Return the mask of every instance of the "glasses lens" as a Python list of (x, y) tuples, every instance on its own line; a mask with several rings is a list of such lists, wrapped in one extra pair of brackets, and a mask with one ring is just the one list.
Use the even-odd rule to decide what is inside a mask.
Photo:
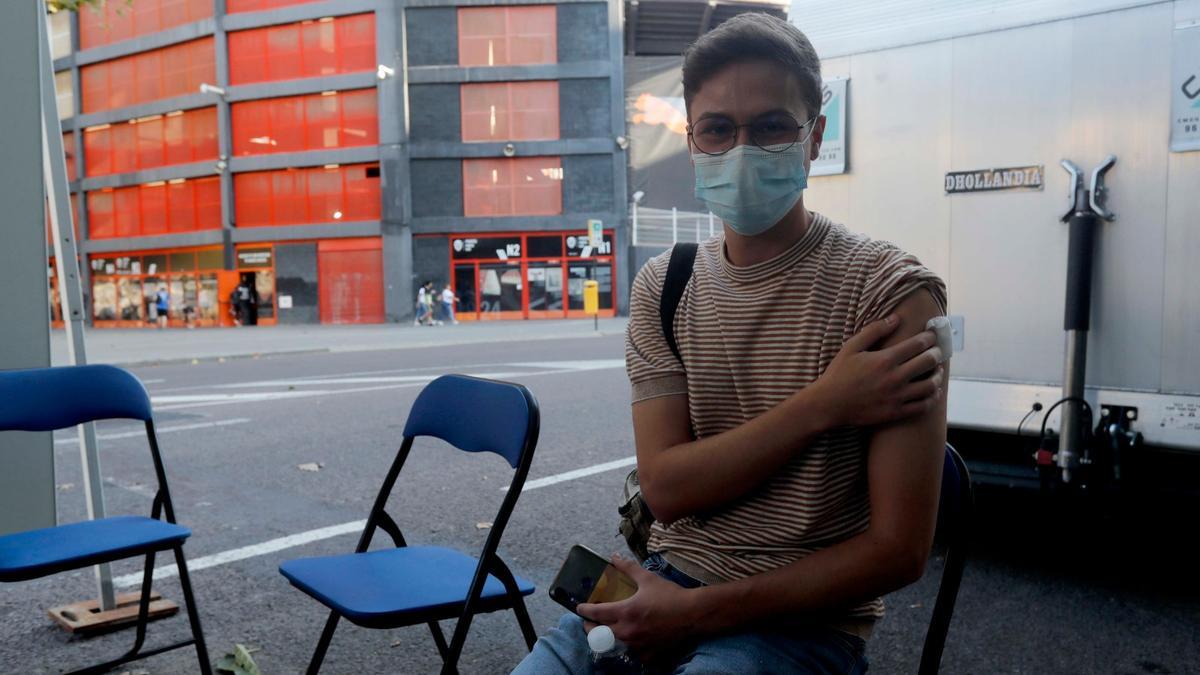
[(787, 148), (776, 148), (771, 146), (790, 146), (799, 140), (801, 126), (794, 118), (785, 114), (778, 114), (764, 117), (757, 120), (751, 125), (751, 135), (753, 143), (761, 148), (779, 151)]
[(737, 128), (731, 120), (721, 117), (709, 117), (701, 120), (692, 126), (692, 136), (693, 142), (700, 151), (707, 154), (721, 154), (732, 148), (736, 141)]

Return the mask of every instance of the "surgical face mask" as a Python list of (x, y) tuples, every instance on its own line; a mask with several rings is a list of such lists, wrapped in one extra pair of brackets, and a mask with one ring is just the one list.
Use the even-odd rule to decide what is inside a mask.
[(695, 196), (708, 206), (709, 210), (740, 235), (755, 236), (768, 230), (780, 221), (799, 200), (808, 183), (804, 163), (808, 150), (808, 143), (796, 143), (789, 148), (776, 152), (748, 144), (737, 146), (722, 155), (692, 154), (695, 171)]

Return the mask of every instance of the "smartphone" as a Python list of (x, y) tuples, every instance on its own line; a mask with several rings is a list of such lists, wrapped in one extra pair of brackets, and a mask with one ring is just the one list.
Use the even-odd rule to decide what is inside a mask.
[(635, 582), (616, 568), (607, 560), (584, 546), (575, 545), (570, 550), (562, 567), (551, 585), (549, 593), (551, 598), (575, 614), (578, 605), (582, 603), (600, 603), (620, 601), (631, 597), (638, 590)]

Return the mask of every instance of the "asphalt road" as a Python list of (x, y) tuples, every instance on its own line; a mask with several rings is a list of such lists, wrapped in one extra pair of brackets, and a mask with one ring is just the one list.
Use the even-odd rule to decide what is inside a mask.
[[(244, 558), (192, 571), (212, 658), (245, 643), (265, 674), (302, 672), (326, 617), (322, 607), (291, 587), (276, 571), (280, 562), (296, 557), (349, 552), (395, 450), (411, 402), (428, 376), (451, 371), (488, 375), (525, 383), (541, 401), (542, 433), (530, 481), (633, 455), (621, 338), (483, 344), (388, 351), (299, 355), (135, 368), (152, 393), (178, 518), (195, 532), (185, 548), (192, 562), (233, 550)], [(1200, 558), (1194, 550), (1196, 507), (1146, 502), (1119, 517), (1047, 507), (1030, 495), (990, 489), (981, 493), (976, 539), (942, 665), (946, 673), (1187, 673), (1200, 671)], [(569, 546), (579, 542), (605, 554), (623, 548), (615, 532), (615, 504), (625, 471), (620, 468), (550, 485), (523, 493), (500, 550), (513, 569), (539, 585), (528, 604), (539, 632), (553, 625), (561, 611), (544, 593)], [(477, 552), (512, 473), (498, 456), (458, 454), (438, 442), (418, 444), (389, 505), (410, 543), (439, 544)], [(84, 640), (70, 638), (46, 618), (46, 608), (94, 596), (94, 579), (88, 570), (0, 588), (0, 673), (57, 673), (114, 655), (133, 639), (130, 631)], [(367, 631), (343, 622), (334, 639), (323, 673), (435, 673), (441, 663), (425, 628)], [(872, 673), (914, 673), (942, 564), (935, 556), (924, 580), (887, 598), (888, 611), (869, 647)], [(147, 512), (153, 479), (148, 455), (141, 437), (102, 440), (102, 466), (109, 514)], [(524, 647), (512, 615), (498, 612), (475, 620), (460, 667), (464, 673), (505, 673), (523, 657)], [(77, 445), (65, 435), (57, 448), (60, 521), (77, 520), (84, 512)], [(130, 665), (130, 673), (195, 673), (194, 652), (182, 650)], [(151, 625), (151, 645), (188, 634), (183, 614)], [(154, 587), (172, 600), (182, 599), (176, 578), (158, 580)], [(278, 550), (278, 539), (307, 533), (312, 541)], [(130, 431), (130, 424), (102, 424), (101, 437)], [(311, 531), (344, 525), (343, 534), (321, 537)], [(116, 565), (117, 578), (139, 571), (134, 563)], [(309, 462), (321, 465), (316, 472), (297, 468)]]

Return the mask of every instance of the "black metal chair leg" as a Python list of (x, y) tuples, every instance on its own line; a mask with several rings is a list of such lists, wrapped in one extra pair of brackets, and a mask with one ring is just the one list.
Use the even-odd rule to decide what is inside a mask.
[(144, 643), (148, 618), (155, 553), (147, 553), (141, 592), (138, 616), (136, 627), (135, 641), (133, 647), (120, 657), (106, 662), (72, 672), (66, 675), (96, 675), (110, 671), (117, 666), (137, 659)]
[(321, 635), (318, 644), (308, 667), (306, 671), (307, 675), (317, 675), (319, 672), (328, 648), (340, 618), (338, 613), (331, 611)]
[(461, 656), (473, 617), (475, 613), (469, 609), (460, 616), (455, 626), (455, 630), (452, 636), (448, 654), (443, 659), (442, 675), (450, 675), (458, 673), (457, 664)]
[(447, 658), (449, 649), (442, 630), (441, 631), (440, 624), (436, 621), (431, 621), (428, 623), (436, 646), (443, 661)]
[(211, 675), (212, 671), (201, 624), (185, 560), (181, 546), (176, 546), (174, 551), (177, 567), (179, 571), (180, 581), (196, 651), (200, 669), (201, 675)]
[(514, 603), (512, 609), (516, 617), (529, 650), (532, 651), (535, 644), (538, 638), (527, 610), (522, 597), (518, 597)]

